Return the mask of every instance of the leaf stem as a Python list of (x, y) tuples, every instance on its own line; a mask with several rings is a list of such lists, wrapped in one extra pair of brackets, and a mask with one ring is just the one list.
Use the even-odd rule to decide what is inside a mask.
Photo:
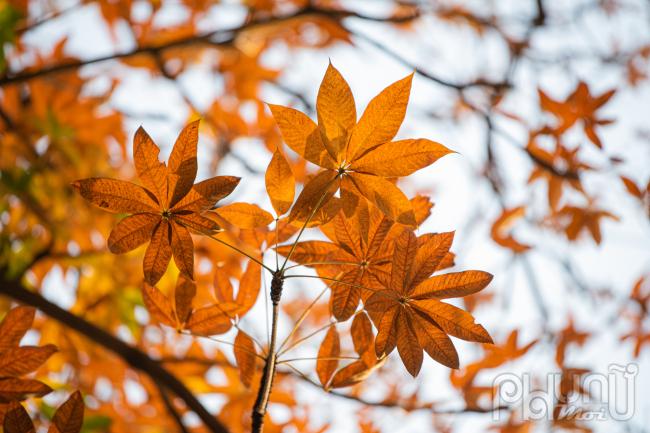
[(330, 323), (316, 330), (304, 337), (298, 340), (289, 346), (279, 353), (278, 352), (278, 356), (280, 356), (285, 353), (291, 350), (310, 338), (327, 329), (336, 324), (338, 322), (330, 322)]
[(323, 193), (316, 204), (314, 208), (302, 226), (293, 244), (289, 253), (285, 259), (281, 268), (280, 272), (284, 271), (288, 262), (293, 254), (297, 246), (299, 240), (304, 231), (307, 227), (309, 223), (315, 215), (319, 209), (328, 193), (330, 186), (342, 175), (337, 173), (337, 176), (327, 183), (324, 189)]
[(271, 273), (275, 272), (274, 270), (263, 263), (262, 261), (247, 253), (241, 249), (229, 243), (210, 234), (205, 232), (200, 232), (207, 237), (216, 241), (247, 257), (251, 260), (258, 264)]
[(297, 321), (291, 331), (283, 341), (279, 347), (278, 351), (281, 352), (286, 344), (293, 336), (303, 322), (305, 320), (309, 313), (318, 301), (325, 293), (329, 287), (325, 287), (319, 294), (302, 313)]
[(287, 363), (299, 361), (307, 361), (330, 360), (359, 360), (359, 357), (349, 356), (340, 356), (336, 357), (312, 357), (294, 358), (278, 361), (277, 360), (277, 365), (287, 364)]

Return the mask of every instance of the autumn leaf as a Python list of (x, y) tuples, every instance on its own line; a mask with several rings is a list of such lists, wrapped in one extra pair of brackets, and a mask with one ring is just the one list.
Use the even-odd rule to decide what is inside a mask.
[[(365, 308), (378, 330), (375, 345), (377, 357), (390, 354), (396, 347), (405, 366), (411, 375), (416, 376), (421, 368), (423, 349), (431, 357), (442, 364), (452, 368), (458, 368), (458, 355), (448, 335), (469, 341), (492, 342), (491, 338), (482, 326), (476, 324), (470, 314), (454, 306), (440, 301), (443, 299), (470, 295), (483, 289), (492, 279), (492, 275), (479, 271), (468, 271), (438, 275), (425, 279), (430, 274), (436, 270), (434, 265), (423, 274), (417, 271), (429, 260), (418, 261), (417, 256), (421, 249), (415, 236), (411, 231), (404, 231), (396, 241), (392, 261), (390, 277), (383, 280), (384, 289), (375, 292), (365, 303)], [(450, 246), (450, 242), (438, 242), (436, 247), (427, 252), (427, 257), (437, 257), (439, 261), (444, 257)]]
[(517, 221), (525, 216), (525, 207), (521, 206), (509, 209), (505, 209), (502, 213), (492, 225), (491, 234), (492, 239), (498, 244), (511, 250), (516, 253), (522, 253), (530, 249), (530, 246), (523, 244), (518, 241), (508, 232)]
[(84, 403), (80, 392), (76, 391), (57, 409), (52, 420), (48, 433), (79, 433), (82, 427), (84, 412)]
[(274, 220), (273, 216), (256, 205), (247, 203), (233, 203), (219, 208), (216, 212), (220, 217), (237, 227), (247, 229), (252, 229), (260, 227), (266, 227)]
[(256, 368), (256, 349), (252, 338), (247, 334), (239, 330), (234, 342), (234, 353), (241, 380), (246, 387), (250, 387)]
[(335, 326), (331, 326), (321, 344), (318, 353), (318, 357), (316, 366), (316, 370), (319, 380), (323, 387), (327, 389), (328, 384), (338, 365), (338, 358), (340, 354), (340, 340), (337, 332)]
[(178, 136), (170, 156), (168, 166), (158, 160), (159, 149), (144, 130), (139, 127), (134, 139), (134, 163), (143, 187), (125, 181), (101, 178), (93, 178), (76, 181), (72, 184), (84, 198), (103, 209), (118, 213), (133, 214), (121, 220), (113, 230), (108, 240), (108, 247), (115, 254), (127, 253), (150, 240), (143, 262), (144, 277), (148, 284), (153, 285), (162, 277), (172, 256), (178, 268), (190, 279), (194, 279), (193, 244), (189, 230), (208, 235), (220, 229), (217, 223), (202, 214), (213, 208), (218, 201), (230, 194), (239, 182), (239, 178), (227, 176), (216, 177), (194, 184), (197, 168), (198, 120), (186, 126)]
[(340, 189), (344, 208), (353, 208), (356, 199), (351, 196), (362, 197), (377, 207), (394, 221), (413, 227), (416, 223), (412, 207), (404, 194), (389, 179), (406, 176), (431, 164), (451, 151), (441, 144), (425, 139), (391, 141), (397, 133), (406, 113), (413, 74), (389, 86), (373, 99), (357, 123), (355, 103), (350, 88), (338, 70), (330, 64), (322, 81), (317, 100), (318, 125), (297, 110), (276, 105), (269, 105), (286, 143), (292, 150), (323, 169), (319, 174), (306, 184), (290, 214), (291, 220), (307, 221), (316, 208), (327, 205), (333, 198), (334, 193)]
[(267, 192), (273, 206), (278, 216), (281, 216), (288, 212), (293, 202), (295, 194), (295, 179), (291, 167), (282, 153), (276, 148), (265, 174), (265, 183)]
[(4, 416), (4, 433), (35, 433), (35, 428), (31, 419), (28, 414), (20, 403), (13, 401), (15, 402), (11, 402)]
[(573, 126), (576, 122), (581, 121), (583, 125), (583, 130), (591, 142), (602, 149), (602, 143), (596, 132), (596, 126), (601, 126), (611, 124), (613, 120), (599, 117), (597, 111), (609, 101), (615, 93), (615, 89), (607, 91), (597, 96), (592, 95), (587, 84), (580, 81), (573, 92), (563, 101), (557, 101), (549, 97), (546, 93), (539, 89), (540, 104), (543, 110), (551, 113), (558, 119), (559, 123), (554, 132), (559, 135), (563, 133)]
[(20, 306), (10, 310), (6, 315), (0, 324), (0, 353), (12, 348), (18, 346), (22, 338), (32, 325), (35, 315), (35, 311), (34, 307)]

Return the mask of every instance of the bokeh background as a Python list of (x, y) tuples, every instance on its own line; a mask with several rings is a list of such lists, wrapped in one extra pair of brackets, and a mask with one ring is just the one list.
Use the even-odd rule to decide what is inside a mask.
[[(457, 269), (483, 269), (496, 276), (487, 290), (463, 302), (494, 337), (497, 350), (457, 341), (462, 367), (455, 373), (427, 358), (418, 378), (411, 379), (395, 356), (362, 384), (330, 394), (288, 370), (279, 379), (270, 410), (270, 431), (405, 432), (500, 431), (504, 433), (559, 430), (645, 432), (650, 424), (650, 325), (647, 312), (650, 307), (650, 2), (640, 0), (346, 1), (209, 0), (111, 1), (0, 0), (0, 264), (7, 278), (19, 279), (34, 292), (166, 362), (232, 432), (245, 431), (252, 395), (225, 364), (233, 360), (229, 346), (205, 339), (194, 339), (151, 324), (140, 295), (142, 249), (122, 257), (108, 254), (104, 242), (116, 220), (76, 198), (68, 183), (91, 175), (133, 179), (131, 139), (141, 124), (168, 156), (177, 133), (188, 121), (200, 117), (199, 180), (219, 174), (242, 176), (242, 183), (225, 202), (250, 201), (272, 210), (264, 190), (264, 171), (276, 146), (284, 146), (265, 102), (293, 106), (313, 117), (317, 88), (330, 61), (350, 83), (360, 111), (382, 88), (416, 70), (408, 113), (398, 138), (419, 136), (441, 142), (457, 152), (399, 183), (409, 196), (427, 194), (436, 205), (419, 233), (457, 230), (454, 245)], [(68, 390), (79, 388), (86, 394), (88, 431), (172, 431), (177, 428), (152, 381), (100, 347), (41, 314), (28, 342), (56, 343), (61, 351), (37, 373), (58, 391), (29, 404), (42, 419)], [(634, 416), (627, 421), (570, 419), (553, 413), (557, 402), (547, 408), (550, 416), (535, 422), (525, 415), (523, 402), (494, 412), (494, 379), (501, 373), (531, 374), (532, 388), (541, 387), (554, 372), (570, 382), (571, 374), (608, 373), (610, 364), (636, 364)], [(280, 332), (286, 336), (301, 311), (325, 286), (312, 279), (289, 284)], [(196, 238), (198, 283), (210, 286), (214, 270), (238, 259), (222, 247)], [(263, 342), (266, 337), (264, 295), (240, 325)], [(325, 298), (299, 331), (305, 335), (327, 322), (327, 302)], [(295, 351), (295, 357), (315, 356), (322, 333)], [(287, 150), (300, 181), (315, 170)], [(205, 431), (197, 417), (175, 402), (190, 430)], [(301, 361), (294, 366), (314, 380), (314, 362)], [(175, 281), (172, 269), (159, 285), (171, 289)], [(0, 297), (3, 312), (12, 305), (11, 297)]]

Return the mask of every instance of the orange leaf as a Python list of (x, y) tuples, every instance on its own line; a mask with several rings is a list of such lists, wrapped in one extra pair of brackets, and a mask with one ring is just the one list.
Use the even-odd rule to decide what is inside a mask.
[(358, 158), (368, 150), (376, 146), (390, 141), (397, 133), (405, 116), (412, 82), (413, 74), (410, 75), (388, 86), (370, 102), (353, 131), (350, 141), (348, 155), (350, 160)]
[(120, 254), (128, 252), (140, 246), (150, 239), (153, 231), (156, 226), (161, 220), (161, 216), (148, 213), (141, 213), (128, 216), (121, 220), (113, 229), (108, 239), (108, 247), (111, 252), (115, 254)]
[(240, 307), (238, 310), (238, 314), (243, 315), (253, 307), (259, 294), (261, 282), (261, 266), (257, 263), (251, 260), (240, 280), (239, 289), (235, 301)]
[(182, 274), (179, 275), (174, 293), (175, 301), (175, 306), (176, 316), (180, 324), (186, 323), (192, 311), (192, 303), (197, 291), (195, 283)]
[(268, 104), (285, 141), (290, 148), (307, 160), (319, 166), (331, 169), (337, 169), (336, 161), (332, 159), (323, 142), (317, 126), (309, 117), (297, 110), (290, 108), (277, 105)]
[(407, 176), (422, 168), (429, 166), (440, 158), (452, 152), (442, 144), (425, 139), (409, 139), (383, 144), (376, 147), (354, 162), (351, 167), (356, 171), (386, 177), (396, 177)]
[(172, 256), (171, 237), (171, 227), (168, 220), (162, 219), (153, 232), (150, 244), (147, 248), (145, 254), (143, 261), (143, 266), (145, 281), (154, 286), (166, 271), (169, 262)]
[(356, 314), (352, 322), (351, 329), (351, 335), (355, 350), (359, 355), (363, 355), (363, 353), (370, 349), (374, 341), (374, 336), (372, 330), (372, 326), (370, 321), (365, 313), (361, 312)]
[(189, 278), (193, 279), (194, 274), (193, 270), (194, 266), (194, 248), (192, 238), (188, 230), (183, 226), (179, 224), (173, 219), (170, 223), (171, 241), (170, 245), (172, 250), (174, 261), (179, 270)]
[(167, 168), (164, 163), (161, 163), (158, 158), (160, 150), (143, 128), (139, 127), (135, 134), (133, 144), (133, 155), (134, 163), (138, 176), (145, 187), (155, 194), (160, 206), (166, 206), (168, 197)]
[(168, 298), (157, 288), (145, 282), (142, 291), (144, 304), (154, 321), (172, 327), (176, 327), (176, 322), (171, 304)]
[(186, 328), (191, 331), (194, 335), (206, 336), (222, 334), (228, 331), (232, 326), (230, 315), (234, 313), (238, 308), (237, 304), (225, 303), (201, 308), (194, 310), (186, 324)]
[(192, 189), (196, 175), (198, 166), (197, 161), (197, 150), (199, 121), (197, 120), (188, 124), (180, 133), (174, 145), (168, 161), (168, 168), (170, 175), (169, 192), (170, 196), (169, 203), (169, 207), (172, 207)]
[(359, 193), (372, 203), (393, 221), (412, 227), (416, 227), (416, 222), (415, 217), (411, 203), (406, 197), (392, 182), (380, 177), (359, 173), (352, 173), (350, 176)]
[(143, 212), (158, 213), (158, 205), (152, 196), (143, 188), (130, 182), (113, 179), (103, 178), (90, 178), (77, 181), (71, 184), (84, 198), (93, 204), (105, 210), (116, 213), (139, 213)]
[(405, 312), (400, 312), (396, 318), (397, 338), (397, 347), (400, 357), (402, 360), (409, 373), (414, 377), (419, 373), (423, 359), (423, 351), (418, 342), (418, 339), (409, 316)]
[(439, 299), (451, 298), (467, 296), (475, 293), (486, 287), (492, 279), (492, 275), (486, 272), (470, 270), (471, 271), (465, 271), (434, 276), (426, 280), (420, 284), (410, 293), (410, 297), (414, 299), (434, 298)]
[(337, 368), (339, 361), (336, 359), (330, 359), (339, 357), (340, 353), (340, 343), (339, 336), (334, 325), (330, 327), (330, 328), (320, 346), (318, 353), (318, 358), (323, 358), (317, 360), (316, 371), (321, 384), (327, 389), (329, 382)]
[(266, 171), (265, 178), (266, 189), (272, 204), (278, 216), (285, 214), (290, 208), (293, 202), (295, 194), (295, 178), (289, 164), (282, 153), (276, 149)]
[(186, 211), (199, 212), (213, 208), (217, 202), (230, 194), (239, 183), (240, 178), (231, 176), (218, 176), (195, 184), (185, 197), (182, 198), (174, 207), (174, 211)]
[(330, 63), (320, 86), (316, 105), (318, 117), (318, 124), (323, 141), (328, 152), (334, 161), (338, 163), (342, 152), (347, 144), (347, 137), (354, 127), (356, 122), (356, 111), (354, 99), (350, 88), (348, 84), (336, 68)]
[(247, 203), (234, 203), (218, 208), (217, 212), (222, 218), (237, 227), (247, 229), (252, 229), (260, 227), (266, 227), (274, 220), (273, 216), (256, 205)]
[(296, 221), (303, 224), (313, 213), (310, 226), (322, 224), (332, 219), (338, 212), (338, 207), (327, 206), (333, 199), (334, 194), (337, 190), (336, 173), (329, 171), (321, 171), (306, 184), (291, 210), (289, 217), (290, 221)]
[(237, 334), (234, 344), (234, 354), (237, 364), (241, 381), (246, 387), (250, 387), (255, 372), (256, 362), (256, 349), (252, 338), (240, 330)]

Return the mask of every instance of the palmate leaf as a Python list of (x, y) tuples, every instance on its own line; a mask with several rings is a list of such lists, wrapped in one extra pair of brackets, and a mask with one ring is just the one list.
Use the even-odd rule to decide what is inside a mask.
[(490, 274), (480, 271), (465, 271), (428, 277), (442, 263), (450, 247), (453, 234), (425, 235), (421, 241), (409, 230), (403, 232), (396, 241), (392, 259), (391, 276), (382, 281), (384, 289), (376, 292), (366, 301), (365, 308), (378, 330), (375, 346), (376, 355), (381, 358), (397, 348), (404, 365), (411, 375), (416, 376), (420, 371), (423, 350), (437, 361), (451, 368), (458, 368), (458, 355), (448, 335), (470, 341), (492, 343), (491, 338), (485, 329), (476, 323), (470, 314), (455, 306), (441, 302), (442, 299), (471, 295), (485, 288), (493, 278)]
[[(340, 204), (348, 216), (352, 215), (361, 199), (367, 200), (379, 209), (392, 220), (411, 227), (416, 227), (416, 220), (411, 203), (393, 182), (395, 178), (408, 175), (431, 164), (451, 151), (441, 144), (425, 139), (415, 139), (392, 142), (405, 116), (413, 74), (389, 86), (372, 100), (357, 123), (355, 103), (349, 86), (338, 70), (330, 64), (321, 83), (316, 105), (318, 124), (296, 110), (276, 105), (269, 105), (270, 109), (286, 143), (294, 151), (323, 170), (308, 182), (291, 210), (290, 219), (303, 223), (311, 218), (318, 203), (324, 208), (330, 203), (338, 201), (333, 195), (340, 189)], [(314, 224), (325, 224), (335, 214), (325, 213)]]
[(201, 214), (215, 207), (217, 202), (231, 193), (239, 182), (239, 178), (228, 176), (216, 177), (194, 184), (197, 168), (198, 120), (187, 125), (180, 133), (171, 152), (168, 166), (158, 160), (159, 149), (143, 128), (139, 128), (134, 137), (133, 152), (136, 171), (144, 187), (129, 182), (113, 179), (93, 178), (76, 181), (72, 185), (88, 201), (108, 211), (131, 214), (118, 223), (109, 236), (108, 245), (111, 252), (118, 254), (126, 253), (149, 241), (143, 262), (143, 271), (146, 283), (155, 285), (165, 273), (172, 256), (179, 270), (190, 279), (194, 278), (193, 242), (189, 230), (209, 235), (220, 229), (217, 223)]

